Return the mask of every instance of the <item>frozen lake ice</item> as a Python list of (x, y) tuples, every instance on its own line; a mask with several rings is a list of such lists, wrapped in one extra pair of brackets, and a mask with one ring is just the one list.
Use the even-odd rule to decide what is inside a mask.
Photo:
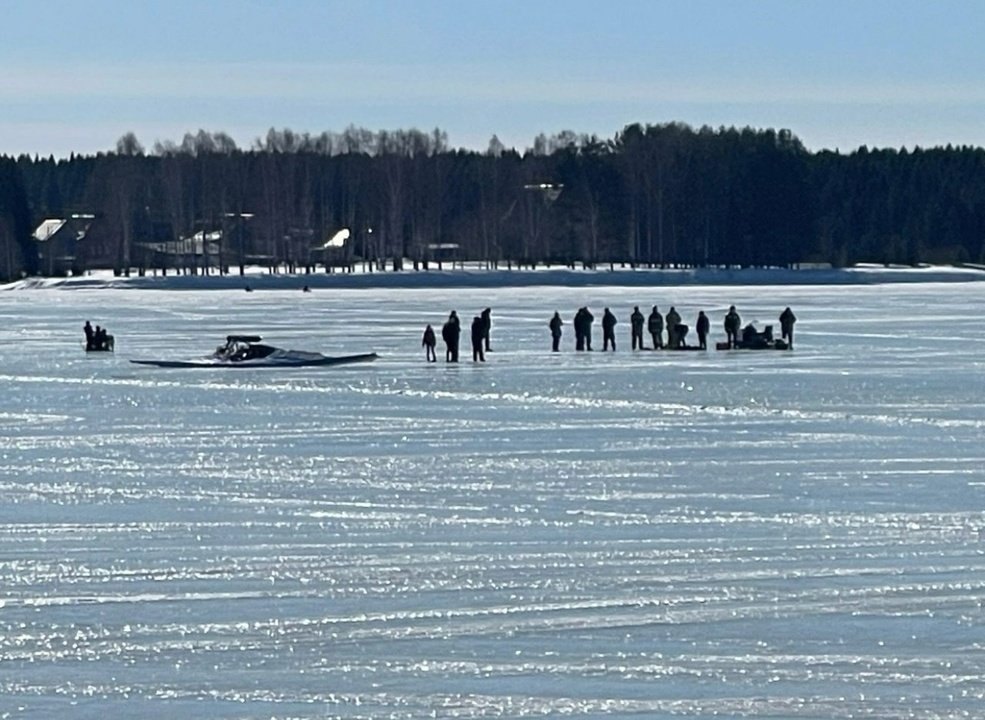
[[(509, 288), (276, 291), (36, 290), (0, 294), (0, 718), (446, 718), (632, 717), (936, 718), (981, 717), (985, 690), (985, 314), (985, 283), (853, 286)], [(799, 317), (795, 352), (631, 353), (628, 317), (635, 303), (646, 311), (676, 305), (690, 326), (699, 308), (709, 312), (717, 341), (725, 308), (735, 302), (745, 321), (771, 322), (789, 304)], [(185, 357), (209, 352), (229, 332), (258, 332), (275, 345), (334, 354), (375, 350), (383, 356), (375, 364), (323, 369), (204, 371), (137, 367), (127, 359)], [(456, 307), (465, 324), (485, 305), (493, 308), (492, 352), (486, 365), (452, 365), (424, 363), (420, 332)], [(602, 306), (619, 316), (618, 353), (574, 354), (571, 317), (586, 302), (596, 313), (596, 348)], [(108, 325), (118, 341), (115, 356), (85, 356), (80, 345), (83, 320)], [(563, 354), (551, 355), (547, 321), (557, 308), (566, 322)]]

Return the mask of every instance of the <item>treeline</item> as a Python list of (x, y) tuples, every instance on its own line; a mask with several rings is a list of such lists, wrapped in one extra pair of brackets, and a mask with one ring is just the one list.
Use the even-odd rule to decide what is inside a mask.
[[(59, 160), (34, 157), (0, 158), (0, 277), (7, 279), (46, 270), (29, 231), (43, 219), (81, 214), (95, 216), (62, 272), (108, 266), (118, 271), (230, 269), (252, 262), (294, 271), (367, 262), (373, 267), (426, 267), (439, 260), (479, 260), (501, 267), (619, 263), (656, 267), (737, 266), (788, 266), (804, 262), (853, 263), (985, 262), (985, 150), (970, 147), (810, 153), (790, 131), (692, 127), (674, 124), (628, 126), (610, 140), (567, 132), (540, 137), (522, 154), (493, 139), (485, 152), (450, 149), (443, 131), (373, 132), (358, 128), (316, 135), (274, 129), (245, 150), (224, 133), (187, 134), (181, 143), (157, 143), (148, 153), (133, 133), (121, 137), (114, 152)], [(324, 248), (325, 241), (344, 228), (352, 233), (342, 248)], [(199, 233), (200, 245), (177, 244)]]

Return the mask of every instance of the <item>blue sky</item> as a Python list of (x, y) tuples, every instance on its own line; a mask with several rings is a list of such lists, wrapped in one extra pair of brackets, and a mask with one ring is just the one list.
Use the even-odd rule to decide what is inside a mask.
[(0, 0), (0, 152), (65, 155), (111, 149), (122, 134), (132, 130), (146, 146), (199, 130), (226, 131), (244, 146), (273, 126), (303, 132), (340, 131), (351, 124), (372, 129), (443, 128), (453, 146), (484, 149), (494, 133), (509, 147), (528, 148), (536, 134), (571, 130), (611, 137), (626, 124), (680, 121), (695, 124), (790, 128), (810, 149), (959, 144), (985, 145), (985, 2), (848, 0), (725, 1), (447, 0), (118, 1)]

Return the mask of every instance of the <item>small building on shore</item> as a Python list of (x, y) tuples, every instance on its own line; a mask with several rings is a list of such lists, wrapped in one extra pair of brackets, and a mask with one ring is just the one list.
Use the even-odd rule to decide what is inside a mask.
[(203, 269), (228, 264), (230, 259), (223, 256), (222, 247), (223, 234), (221, 230), (209, 231), (201, 231), (175, 240), (147, 241), (137, 243), (143, 254), (143, 262), (147, 267), (181, 269)]
[(83, 244), (87, 239), (95, 216), (90, 214), (73, 214), (63, 218), (50, 218), (43, 220), (34, 231), (33, 236), (38, 252), (39, 268), (46, 276), (63, 276), (79, 272), (79, 259), (83, 252)]

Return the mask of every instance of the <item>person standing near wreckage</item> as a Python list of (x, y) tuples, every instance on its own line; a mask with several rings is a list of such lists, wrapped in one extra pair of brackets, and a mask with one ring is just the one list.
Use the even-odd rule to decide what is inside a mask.
[(739, 333), (741, 325), (741, 318), (737, 312), (735, 306), (731, 305), (724, 319), (724, 329), (726, 334), (729, 349), (737, 348), (739, 339)]
[(643, 330), (645, 319), (638, 306), (635, 306), (633, 312), (630, 317), (631, 331), (631, 344), (632, 350), (643, 350)]
[(446, 345), (446, 362), (451, 363), (457, 363), (459, 359), (459, 343), (461, 331), (460, 322), (456, 311), (452, 310), (448, 319), (444, 324), (442, 328), (442, 337)]
[(591, 351), (591, 328), (594, 317), (586, 305), (578, 310), (574, 318), (574, 322), (576, 338), (576, 350), (584, 350)]
[(681, 322), (681, 316), (672, 305), (666, 316), (666, 324), (668, 340), (668, 348), (673, 350), (678, 348), (680, 342), (677, 333), (677, 327)]
[(491, 323), (491, 308), (487, 307), (479, 315), (482, 325), (483, 340), (484, 346), (484, 351), (487, 352), (491, 351), (490, 341)]
[(787, 341), (788, 347), (793, 348), (793, 341), (794, 325), (797, 319), (790, 307), (786, 307), (779, 317), (781, 329), (781, 336), (783, 340)]
[(616, 350), (615, 326), (618, 321), (614, 314), (612, 314), (609, 308), (605, 308), (602, 321), (603, 335), (603, 351), (607, 351), (610, 345), (613, 352), (617, 351)]
[(559, 352), (560, 343), (562, 335), (562, 330), (563, 322), (558, 312), (555, 312), (549, 323), (552, 339), (552, 352)]
[(422, 345), (426, 351), (426, 362), (436, 362), (436, 354), (435, 350), (436, 344), (436, 337), (432, 327), (429, 323), (425, 329), (422, 339)]
[(698, 338), (700, 349), (707, 349), (707, 336), (710, 330), (710, 320), (704, 312), (700, 310), (696, 322), (696, 331)]
[(485, 334), (485, 326), (482, 317), (477, 315), (473, 319), (471, 326), (471, 334), (472, 354), (473, 362), (485, 362), (484, 352)]
[(658, 310), (658, 306), (654, 305), (647, 320), (647, 327), (652, 339), (654, 351), (663, 347), (663, 341), (662, 336), (664, 328), (664, 319), (662, 315)]

